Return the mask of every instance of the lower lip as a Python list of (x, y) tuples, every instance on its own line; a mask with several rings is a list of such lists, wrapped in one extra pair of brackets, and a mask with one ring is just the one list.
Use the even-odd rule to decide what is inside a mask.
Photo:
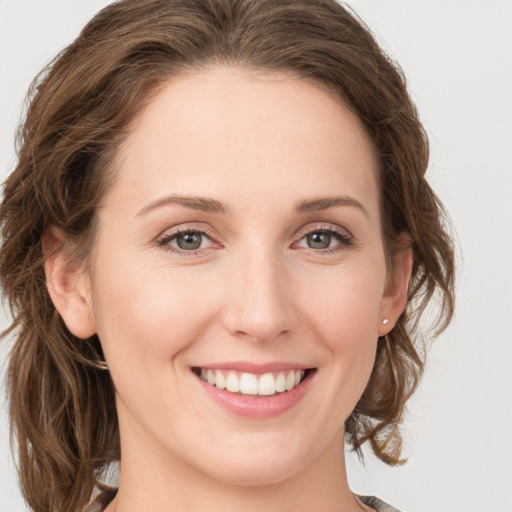
[(312, 371), (307, 376), (298, 386), (289, 391), (268, 396), (246, 395), (238, 394), (223, 390), (209, 384), (197, 377), (207, 395), (221, 407), (229, 412), (238, 416), (255, 419), (261, 419), (273, 417), (280, 415), (299, 403), (309, 388), (310, 382), (316, 372)]

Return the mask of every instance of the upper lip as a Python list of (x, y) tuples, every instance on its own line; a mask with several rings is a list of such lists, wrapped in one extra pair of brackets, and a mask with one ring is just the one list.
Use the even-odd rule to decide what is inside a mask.
[(193, 368), (201, 368), (215, 370), (231, 370), (245, 373), (262, 374), (290, 370), (304, 370), (313, 368), (313, 365), (306, 365), (294, 362), (276, 361), (264, 363), (257, 363), (246, 361), (229, 361), (227, 362), (220, 362), (194, 366)]

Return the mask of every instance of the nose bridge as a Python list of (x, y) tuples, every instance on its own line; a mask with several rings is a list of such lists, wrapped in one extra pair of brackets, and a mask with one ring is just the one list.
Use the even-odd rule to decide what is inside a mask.
[(228, 301), (225, 305), (225, 325), (232, 334), (248, 337), (260, 342), (269, 341), (287, 332), (292, 328), (295, 317), (290, 292), (290, 281), (288, 277), (283, 259), (278, 252), (269, 247), (260, 245), (257, 249), (252, 245), (244, 249), (240, 249), (231, 262), (229, 273), (229, 288)]

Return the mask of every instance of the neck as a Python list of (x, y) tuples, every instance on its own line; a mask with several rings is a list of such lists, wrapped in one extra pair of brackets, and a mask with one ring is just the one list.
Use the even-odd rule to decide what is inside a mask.
[(303, 511), (320, 510), (327, 512), (358, 512), (368, 509), (357, 500), (349, 489), (346, 473), (343, 446), (343, 436), (341, 431), (336, 438), (320, 456), (304, 468), (283, 481), (268, 483), (261, 485), (242, 485), (221, 481), (192, 467), (184, 461), (162, 454), (162, 450), (133, 449), (123, 450), (119, 491), (115, 501), (107, 508), (107, 512), (133, 512), (141, 510), (152, 510), (152, 512), (166, 512), (170, 510), (185, 510), (193, 512), (207, 509), (211, 512), (237, 512), (241, 510), (245, 512), (281, 512), (285, 510)]

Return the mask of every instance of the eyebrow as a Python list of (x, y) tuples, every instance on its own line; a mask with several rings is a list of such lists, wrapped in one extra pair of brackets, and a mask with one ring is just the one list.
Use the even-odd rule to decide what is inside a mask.
[(217, 213), (228, 214), (228, 208), (222, 203), (214, 199), (205, 197), (185, 196), (168, 195), (151, 202), (139, 211), (136, 216), (142, 216), (157, 208), (167, 205), (177, 204), (185, 207), (210, 213)]
[(320, 211), (335, 207), (346, 206), (354, 207), (362, 211), (368, 219), (369, 218), (369, 214), (365, 207), (360, 202), (354, 198), (346, 196), (332, 196), (334, 197), (329, 197), (300, 201), (296, 206), (296, 211), (306, 213)]
[[(229, 208), (222, 203), (212, 198), (195, 196), (185, 196), (169, 195), (152, 201), (138, 212), (136, 216), (142, 216), (157, 208), (167, 205), (172, 205), (176, 204), (185, 207), (210, 213), (214, 213), (225, 214), (229, 213)], [(346, 196), (335, 196), (301, 201), (296, 204), (295, 211), (302, 213), (314, 212), (326, 210), (330, 208), (346, 206), (354, 207), (360, 210), (369, 218), (368, 212), (360, 202), (354, 198)]]

